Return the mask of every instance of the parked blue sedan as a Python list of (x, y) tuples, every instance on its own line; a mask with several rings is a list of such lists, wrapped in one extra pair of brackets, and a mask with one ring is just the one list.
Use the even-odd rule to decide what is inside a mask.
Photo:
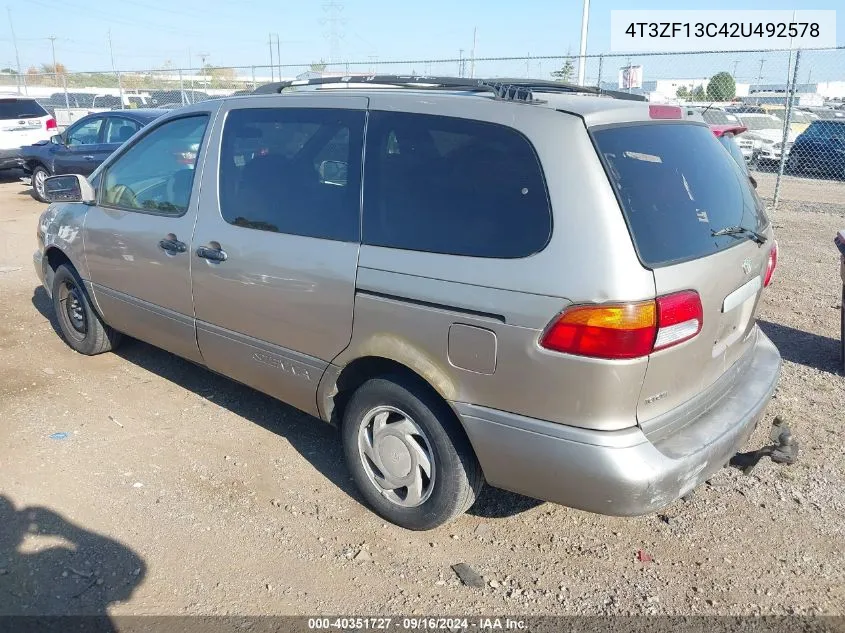
[(158, 109), (129, 109), (94, 113), (81, 118), (60, 134), (21, 149), (21, 165), (32, 186), (32, 194), (35, 199), (46, 202), (44, 194), (44, 180), (49, 176), (63, 174), (74, 174), (89, 175), (115, 150), (138, 131), (166, 111)]
[(796, 140), (789, 154), (786, 167), (789, 172), (795, 174), (805, 174), (813, 172), (822, 175), (845, 180), (845, 119), (823, 119), (814, 121)]

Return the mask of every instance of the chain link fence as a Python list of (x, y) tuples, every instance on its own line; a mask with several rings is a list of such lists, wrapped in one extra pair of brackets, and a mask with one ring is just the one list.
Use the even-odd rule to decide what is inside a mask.
[(92, 111), (141, 107), (173, 108), (210, 98), (248, 93), (259, 86), (274, 81), (326, 76), (381, 74), (478, 78), (543, 79), (577, 83), (582, 74), (584, 85), (643, 94), (652, 102), (675, 103), (702, 111), (706, 120), (713, 125), (738, 125), (747, 129), (734, 137), (759, 185), (759, 193), (775, 208), (780, 201), (845, 205), (845, 47), (831, 49), (747, 51), (743, 52), (706, 51), (664, 54), (605, 54), (588, 56), (581, 60), (576, 55), (456, 58), (444, 59), (347, 61), (334, 63), (286, 64), (239, 67), (208, 66), (203, 69), (158, 69), (102, 72), (0, 73), (0, 92), (18, 92), (35, 97), (65, 127)]

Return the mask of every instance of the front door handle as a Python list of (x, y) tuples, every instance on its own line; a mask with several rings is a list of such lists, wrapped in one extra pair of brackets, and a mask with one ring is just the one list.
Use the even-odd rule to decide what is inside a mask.
[(218, 262), (226, 261), (228, 257), (227, 253), (223, 250), (219, 243), (215, 242), (210, 242), (209, 246), (201, 246), (197, 248), (196, 253), (198, 257), (207, 259), (211, 261)]
[(86, 160), (95, 160), (95, 156), (91, 155), (86, 155), (82, 157)]
[(159, 247), (171, 254), (182, 253), (186, 252), (188, 246), (183, 242), (179, 241), (174, 234), (170, 233), (163, 239), (159, 241)]

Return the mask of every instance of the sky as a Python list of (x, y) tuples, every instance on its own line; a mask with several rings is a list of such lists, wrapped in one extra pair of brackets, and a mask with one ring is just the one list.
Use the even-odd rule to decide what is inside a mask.
[[(378, 72), (409, 72), (409, 68), (386, 64), (389, 60), (458, 59), (461, 50), (469, 58), (476, 29), (476, 57), (532, 56), (533, 60), (503, 63), (478, 63), (475, 75), (514, 74), (547, 77), (560, 61), (535, 59), (539, 56), (577, 54), (579, 48), (582, 0), (425, 0), (417, 3), (398, 0), (233, 0), (132, 0), (127, 2), (94, 0), (28, 0), (8, 6), (23, 69), (52, 61), (50, 36), (54, 36), (56, 58), (72, 72), (111, 69), (108, 32), (111, 36), (115, 67), (121, 70), (200, 67), (200, 53), (207, 54), (206, 63), (218, 66), (250, 66), (270, 63), (269, 33), (278, 33), (283, 64), (306, 64), (323, 59), (364, 63)], [(669, 58), (632, 61), (644, 64), (644, 78), (695, 77), (711, 73), (713, 65), (736, 66), (736, 76), (777, 80), (786, 68), (777, 58), (765, 63), (761, 74), (759, 56), (730, 54), (723, 59)], [(591, 0), (588, 54), (610, 51), (610, 10), (615, 9), (739, 9), (736, 0), (680, 3), (676, 0)], [(845, 50), (804, 66), (813, 79), (845, 73)], [(15, 53), (8, 19), (0, 29), (0, 65), (15, 67)], [(837, 19), (837, 45), (845, 46), (845, 8), (840, 0), (814, 0), (813, 9), (840, 9)], [(794, 9), (804, 2), (776, 0), (748, 0), (739, 6), (745, 9)], [(456, 74), (458, 63), (414, 65), (418, 73)], [(615, 73), (622, 60), (611, 59), (602, 70), (603, 76)], [(587, 74), (595, 78), (599, 72), (597, 60), (589, 64)], [(336, 17), (332, 39), (332, 14)]]

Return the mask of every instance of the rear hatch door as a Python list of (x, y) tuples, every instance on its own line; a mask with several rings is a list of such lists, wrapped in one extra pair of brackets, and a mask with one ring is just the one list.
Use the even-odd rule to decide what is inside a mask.
[(691, 339), (651, 354), (637, 410), (640, 425), (649, 434), (649, 422), (707, 390), (755, 343), (755, 318), (773, 240), (764, 208), (744, 171), (705, 126), (684, 122), (662, 122), (607, 126), (593, 131), (594, 138), (618, 197), (642, 264), (653, 270), (657, 297), (690, 289), (699, 294), (704, 314), (700, 333)]
[(46, 121), (50, 117), (46, 110), (33, 99), (5, 98), (0, 98), (0, 149), (16, 149), (49, 138), (50, 134), (47, 130)]

